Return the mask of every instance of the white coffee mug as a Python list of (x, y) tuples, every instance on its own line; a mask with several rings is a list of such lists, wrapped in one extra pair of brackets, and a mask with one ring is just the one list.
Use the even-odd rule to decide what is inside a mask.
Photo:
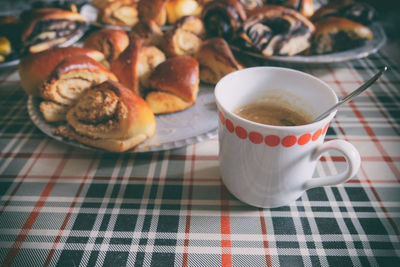
[[(353, 145), (343, 140), (333, 140), (323, 143), (327, 129), (336, 112), (317, 122), (296, 126), (273, 126), (258, 123), (244, 119), (233, 113), (236, 108), (252, 102), (272, 99), (296, 108), (300, 108), (314, 117), (319, 115), (337, 102), (338, 98), (332, 89), (324, 82), (306, 73), (286, 68), (270, 67), (255, 67), (236, 71), (226, 76), (219, 81), (215, 89), (215, 96), (219, 117), (219, 153), (220, 169), (223, 182), (229, 191), (240, 200), (255, 207), (270, 208), (286, 205), (296, 200), (308, 189), (316, 187), (331, 185), (342, 183), (353, 177), (357, 173), (360, 166), (360, 155)], [(347, 168), (344, 172), (333, 176), (312, 178), (317, 161), (321, 154), (330, 150), (337, 150), (346, 158)]]

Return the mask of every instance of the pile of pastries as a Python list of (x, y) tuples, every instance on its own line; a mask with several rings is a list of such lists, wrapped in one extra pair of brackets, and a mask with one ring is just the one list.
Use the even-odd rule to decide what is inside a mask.
[(31, 8), (22, 12), (19, 17), (7, 16), (0, 16), (0, 62), (9, 61), (19, 58), (23, 54), (40, 52), (52, 47), (58, 46), (63, 44), (67, 41), (76, 36), (80, 36), (88, 29), (89, 25), (88, 21), (79, 13), (76, 5), (68, 2), (55, 2), (51, 3), (35, 2)]
[(207, 38), (202, 20), (198, 17), (189, 15), (181, 17), (166, 30), (162, 31), (159, 24), (153, 20), (140, 20), (129, 32), (115, 28), (103, 28), (92, 32), (85, 38), (81, 47), (56, 47), (37, 53), (32, 53), (21, 58), (18, 68), (21, 80), (21, 85), (28, 94), (40, 98), (40, 110), (45, 121), (58, 125), (55, 134), (88, 145), (101, 148), (109, 151), (120, 152), (130, 149), (142, 142), (154, 134), (156, 126), (155, 115), (183, 111), (196, 103), (200, 81), (215, 85), (224, 75), (244, 67), (235, 58), (226, 41), (221, 37)]
[(175, 24), (179, 18), (189, 15), (200, 17), (203, 21), (208, 37), (222, 37), (231, 44), (243, 49), (255, 51), (267, 57), (274, 55), (284, 55), (291, 56), (299, 54), (307, 55), (316, 54), (323, 54), (350, 49), (361, 45), (367, 41), (373, 39), (373, 35), (368, 26), (374, 18), (375, 12), (374, 8), (366, 3), (353, 0), (332, 0), (315, 10), (312, 0), (159, 0), (93, 0), (93, 4), (100, 10), (98, 17), (99, 22), (106, 24), (132, 27), (143, 20), (153, 20), (160, 26)]

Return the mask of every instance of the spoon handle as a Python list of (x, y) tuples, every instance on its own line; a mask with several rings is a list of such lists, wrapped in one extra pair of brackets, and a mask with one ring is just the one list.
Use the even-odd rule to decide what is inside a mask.
[(328, 115), (333, 111), (337, 109), (337, 107), (346, 102), (350, 100), (354, 97), (358, 95), (371, 86), (387, 69), (387, 66), (384, 66), (384, 68), (376, 74), (360, 87), (349, 94), (336, 104), (323, 113), (312, 121), (314, 122), (319, 121)]

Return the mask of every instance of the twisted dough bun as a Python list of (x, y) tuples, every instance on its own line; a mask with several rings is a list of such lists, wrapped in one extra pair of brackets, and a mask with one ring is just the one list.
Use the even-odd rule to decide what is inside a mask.
[(117, 1), (109, 2), (99, 9), (98, 20), (103, 23), (112, 25), (121, 26), (126, 26), (131, 27), (136, 24), (139, 20), (136, 0), (119, 0)]
[(197, 60), (190, 56), (177, 56), (168, 59), (157, 66), (150, 76), (149, 83), (151, 90), (146, 94), (145, 99), (149, 104), (152, 110), (155, 114), (175, 112), (186, 109), (193, 105), (196, 101), (199, 88), (199, 66)]
[(107, 28), (103, 28), (92, 33), (85, 39), (83, 47), (97, 50), (103, 53), (107, 61), (111, 62), (117, 58), (121, 52), (125, 50), (125, 49), (129, 44), (129, 39), (128, 34), (124, 31), (120, 29)]
[(199, 63), (200, 67), (200, 80), (207, 83), (215, 84), (224, 76), (232, 72), (244, 68), (235, 58), (229, 46), (225, 40), (219, 37), (215, 37), (204, 41), (200, 49), (195, 56)]
[(249, 13), (249, 17), (242, 26), (240, 36), (245, 42), (245, 46), (250, 47), (260, 52), (265, 56), (271, 56), (275, 54), (292, 56), (301, 52), (310, 47), (310, 39), (315, 29), (314, 25), (305, 17), (295, 10), (280, 6), (270, 5), (267, 5), (253, 9)]
[(65, 113), (69, 106), (73, 105), (79, 98), (86, 89), (93, 85), (98, 84), (106, 80), (112, 80), (117, 81), (116, 76), (96, 61), (84, 55), (79, 55), (68, 57), (59, 63), (54, 69), (47, 80), (43, 84), (41, 87), (41, 97), (45, 100), (40, 104), (40, 109), (46, 121), (51, 122), (61, 121), (65, 119)]
[(165, 34), (161, 45), (163, 49), (168, 56), (189, 55), (195, 54), (200, 48), (205, 31), (203, 23), (201, 19), (197, 17), (193, 16), (185, 16), (178, 20), (174, 26), (174, 27), (167, 31)]
[(58, 64), (64, 59), (73, 55), (85, 55), (97, 61), (101, 61), (104, 60), (104, 55), (99, 51), (93, 49), (74, 47), (65, 47), (63, 48), (53, 48), (39, 53), (33, 54), (29, 54), (23, 57), (20, 61), (18, 67), (20, 78), (22, 88), (26, 91), (27, 94), (35, 96), (40, 96), (40, 87), (42, 83), (46, 80), (57, 64)]
[(134, 92), (140, 95), (142, 90), (148, 86), (148, 82), (149, 76), (156, 66), (165, 60), (165, 54), (155, 46), (143, 46), (143, 41), (139, 39), (133, 39), (130, 44), (111, 65), (111, 70), (117, 77), (120, 82)]
[(155, 128), (155, 117), (148, 105), (142, 98), (121, 84), (111, 81), (106, 81), (98, 85), (89, 88), (79, 100), (75, 106), (68, 111), (67, 116), (67, 125), (58, 127), (55, 134), (71, 139), (76, 140), (84, 144), (104, 149), (113, 152), (122, 152), (132, 148), (154, 134)]
[(167, 20), (166, 1), (164, 0), (142, 0), (138, 2), (138, 7), (139, 17), (140, 21), (153, 21), (159, 25), (159, 26), (163, 26), (166, 22)]

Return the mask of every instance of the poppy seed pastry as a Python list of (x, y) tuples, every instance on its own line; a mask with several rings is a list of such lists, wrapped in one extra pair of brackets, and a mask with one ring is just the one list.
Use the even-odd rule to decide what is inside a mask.
[(38, 53), (25, 55), (20, 61), (18, 67), (21, 85), (27, 94), (35, 96), (40, 96), (40, 87), (45, 80), (46, 80), (57, 64), (58, 64), (67, 57), (79, 55), (85, 55), (99, 62), (104, 61), (104, 55), (99, 51), (93, 49), (76, 47), (65, 47), (61, 48), (53, 48)]
[(138, 95), (118, 82), (108, 80), (100, 84), (90, 87), (82, 96), (76, 104), (68, 112), (66, 117), (67, 121), (67, 125), (59, 126), (54, 133), (68, 139), (76, 140), (84, 144), (114, 152), (122, 152), (130, 149), (142, 142), (154, 134), (156, 125), (155, 119), (154, 115), (146, 102)]
[(87, 56), (81, 55), (77, 55), (75, 56), (68, 57), (57, 65), (41, 87), (41, 96), (44, 101), (40, 104), (40, 109), (46, 121), (51, 122), (59, 121), (65, 119), (65, 113), (68, 108), (74, 104), (75, 104), (85, 90), (93, 85), (101, 83), (107, 80), (117, 80), (116, 76), (96, 61)]
[(246, 12), (239, 0), (215, 0), (208, 2), (204, 5), (201, 16), (208, 36), (211, 37), (221, 37), (227, 40), (235, 39), (237, 31), (242, 24), (247, 18)]
[(195, 104), (199, 88), (199, 66), (197, 60), (190, 56), (175, 56), (168, 59), (156, 67), (150, 76), (149, 83), (150, 88), (145, 95), (145, 99), (155, 114), (167, 113), (179, 111), (186, 109)]
[(42, 8), (38, 9), (34, 9), (21, 13), (21, 23), (23, 26), (21, 37), (22, 44), (25, 50), (31, 53), (36, 53), (64, 43), (71, 38), (84, 32), (88, 27), (88, 23), (86, 19), (78, 13), (55, 8)]
[(369, 28), (361, 24), (344, 18), (334, 17), (328, 17), (315, 23), (316, 29), (313, 38), (313, 45), (311, 48), (312, 53), (318, 54), (322, 54), (345, 50), (362, 45), (367, 41), (373, 39), (373, 34)]
[(225, 40), (219, 37), (215, 37), (204, 41), (200, 49), (195, 56), (199, 63), (200, 67), (200, 80), (204, 82), (212, 84), (216, 84), (222, 77), (232, 72), (244, 68), (235, 58), (229, 46)]
[(267, 57), (274, 55), (286, 55), (290, 56), (295, 55), (309, 48), (310, 46), (310, 40), (315, 28), (313, 24), (305, 17), (295, 10), (279, 6), (271, 5), (267, 5), (252, 10), (249, 14), (249, 18), (244, 22), (240, 30), (240, 37), (244, 42), (244, 46), (251, 48), (261, 53)]
[(83, 47), (97, 50), (103, 53), (107, 61), (111, 62), (116, 59), (119, 55), (129, 44), (129, 38), (128, 34), (124, 31), (120, 29), (104, 28), (91, 33), (85, 40)]

